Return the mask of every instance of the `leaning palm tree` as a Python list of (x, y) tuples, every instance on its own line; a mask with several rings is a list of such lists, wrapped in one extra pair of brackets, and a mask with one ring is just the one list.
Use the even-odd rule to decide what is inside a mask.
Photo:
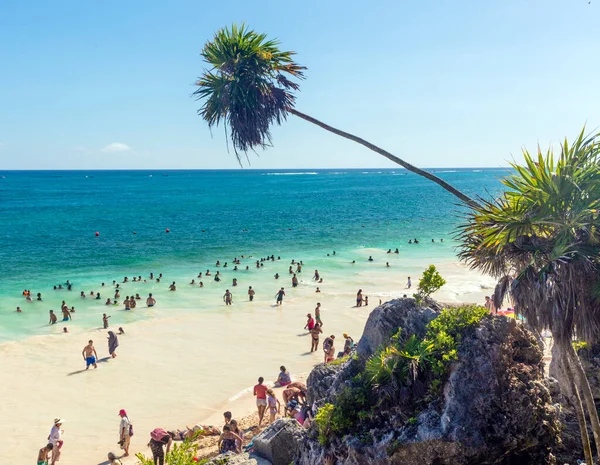
[(204, 103), (198, 112), (211, 128), (223, 123), (229, 135), (236, 156), (241, 165), (244, 155), (249, 162), (248, 151), (269, 146), (272, 142), (270, 129), (273, 124), (280, 125), (292, 114), (347, 139), (357, 142), (407, 169), (436, 183), (466, 204), (476, 205), (472, 199), (432, 173), (422, 170), (361, 138), (332, 127), (295, 109), (296, 98), (294, 94), (299, 88), (298, 81), (304, 78), (305, 67), (293, 61), (294, 51), (280, 51), (278, 40), (268, 40), (266, 35), (250, 30), (244, 25), (229, 28), (225, 27), (217, 31), (213, 39), (206, 43), (201, 54), (209, 67), (196, 82), (198, 88), (193, 95)]
[(587, 464), (591, 464), (592, 457), (582, 402), (583, 398), (593, 431), (596, 448), (600, 455), (600, 426), (597, 412), (587, 378), (572, 344), (573, 337), (596, 343), (600, 334), (600, 133), (588, 137), (582, 132), (572, 146), (565, 139), (559, 156), (555, 157), (551, 149), (544, 155), (539, 149), (536, 157), (524, 151), (525, 166), (513, 165), (515, 173), (502, 181), (507, 190), (502, 197), (494, 200), (479, 199), (479, 206), (469, 208), (465, 222), (459, 228), (460, 249), (459, 257), (472, 267), (500, 279), (493, 298), (498, 309), (507, 293), (512, 297), (516, 312), (524, 317), (537, 330), (550, 329), (554, 338), (558, 365), (563, 371), (563, 392), (570, 397), (578, 417)]

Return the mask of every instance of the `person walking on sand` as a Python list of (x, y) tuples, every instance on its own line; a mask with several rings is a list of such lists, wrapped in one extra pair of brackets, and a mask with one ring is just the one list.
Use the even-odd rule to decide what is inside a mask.
[(410, 289), (412, 285), (411, 279), (412, 278), (408, 277), (407, 284), (407, 288)]
[(54, 464), (60, 460), (61, 449), (63, 444), (62, 435), (64, 431), (61, 428), (64, 421), (60, 418), (55, 418), (53, 426), (48, 437), (48, 443), (53, 446), (51, 450), (52, 450), (52, 455), (50, 465), (56, 465)]
[(95, 349), (93, 345), (93, 341), (89, 340), (87, 345), (83, 348), (82, 355), (86, 363), (86, 370), (88, 370), (90, 365), (93, 365), (96, 370), (97, 366), (97, 354)]
[(108, 328), (108, 319), (112, 317), (107, 315), (106, 313), (103, 313), (103, 319), (102, 317), (103, 323), (103, 328), (106, 329)]
[(252, 286), (248, 286), (248, 299), (251, 303), (254, 299), (254, 294), (256, 294), (256, 291), (255, 293), (253, 288), (252, 290)]
[(119, 444), (124, 453), (123, 457), (129, 456), (129, 452), (131, 427), (131, 423), (129, 419), (125, 410), (121, 409), (118, 414), (121, 419), (119, 429)]
[(118, 339), (116, 335), (113, 331), (108, 331), (108, 351), (112, 358), (116, 358), (116, 350), (119, 345)]
[(283, 287), (277, 292), (276, 297), (276, 303), (278, 306), (282, 305), (283, 298), (285, 295), (284, 289)]
[(316, 305), (315, 312), (315, 321), (322, 326), (323, 324), (323, 323), (321, 319), (321, 312), (320, 314), (321, 308), (321, 303), (318, 302)]
[(310, 313), (306, 315), (307, 317), (307, 322), (304, 328), (304, 329), (309, 331), (309, 332), (314, 328), (315, 324), (315, 322)]
[(49, 443), (48, 444), (40, 449), (38, 453), (37, 461), (37, 465), (48, 465), (48, 463), (51, 457), (51, 453), (53, 449), (53, 444)]
[(226, 291), (223, 297), (223, 299), (227, 306), (228, 305), (232, 305), (232, 295), (228, 288)]
[(261, 426), (267, 404), (266, 393), (268, 388), (263, 383), (265, 378), (262, 377), (258, 377), (258, 384), (254, 386), (253, 391), (253, 395), (256, 396), (256, 402), (259, 419), (259, 427)]
[(319, 335), (322, 333), (321, 324), (317, 322), (313, 329), (310, 331), (311, 337), (311, 353), (315, 351), (317, 351), (319, 343)]

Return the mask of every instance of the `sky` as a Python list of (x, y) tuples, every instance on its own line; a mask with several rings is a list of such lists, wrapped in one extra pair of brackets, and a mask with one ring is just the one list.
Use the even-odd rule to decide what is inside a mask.
[[(600, 27), (600, 0), (456, 0), (302, 1), (298, 2), (231, 0), (225, 2), (134, 0), (37, 1), (2, 0), (0, 10), (0, 169), (239, 169), (235, 154), (228, 152), (223, 127), (211, 131), (196, 113), (201, 104), (191, 97), (195, 81), (205, 67), (199, 52), (219, 28), (240, 22), (281, 41), (281, 49), (296, 51), (298, 62), (308, 67), (295, 108), (331, 125), (359, 136), (420, 167), (499, 167), (521, 159), (521, 149), (557, 148), (564, 137), (574, 138), (586, 124), (589, 131), (600, 128)], [(282, 126), (273, 128), (273, 146), (250, 156), (252, 169), (396, 167), (372, 151), (292, 116)]]

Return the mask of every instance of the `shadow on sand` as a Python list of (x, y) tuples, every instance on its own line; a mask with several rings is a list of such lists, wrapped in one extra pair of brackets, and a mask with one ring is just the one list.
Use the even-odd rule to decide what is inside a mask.
[[(67, 376), (70, 376), (82, 373), (90, 370), (85, 368), (84, 369), (78, 370), (72, 372), (67, 374)], [(108, 356), (97, 360), (97, 363), (103, 363), (108, 362), (111, 358), (112, 357)]]

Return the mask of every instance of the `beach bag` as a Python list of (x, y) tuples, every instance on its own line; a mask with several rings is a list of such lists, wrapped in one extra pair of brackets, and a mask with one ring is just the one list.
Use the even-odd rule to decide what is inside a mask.
[(129, 435), (130, 437), (134, 435), (134, 431), (133, 426), (130, 421), (129, 428)]

